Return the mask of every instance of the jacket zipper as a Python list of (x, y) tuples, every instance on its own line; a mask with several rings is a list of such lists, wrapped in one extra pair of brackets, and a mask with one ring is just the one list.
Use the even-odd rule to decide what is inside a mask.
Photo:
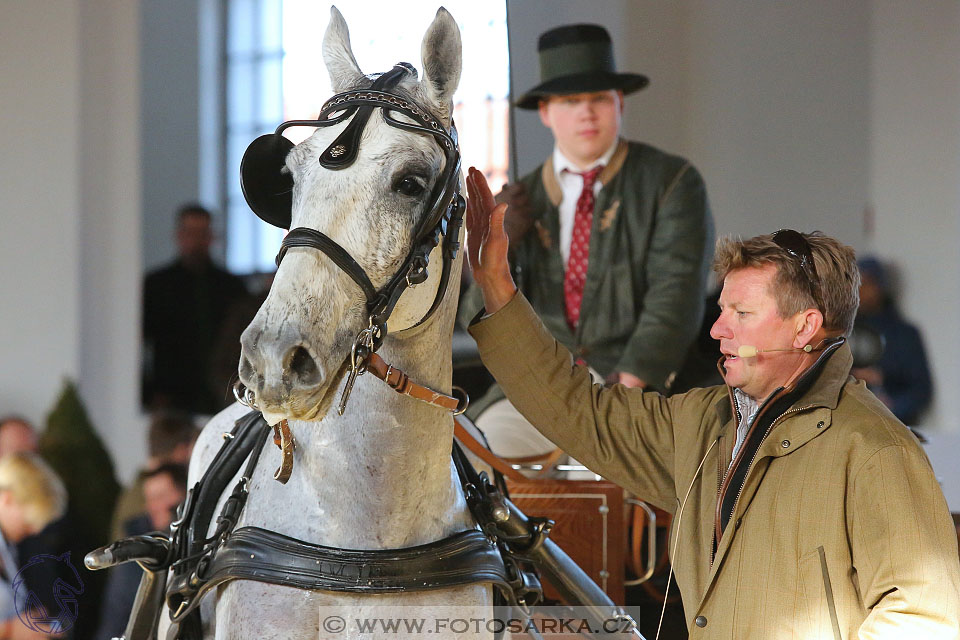
[[(720, 505), (720, 499), (723, 480), (726, 476), (732, 463), (728, 465), (726, 471), (722, 467), (722, 454), (718, 451), (718, 458), (716, 504)], [(737, 429), (742, 419), (742, 415), (732, 389), (728, 387), (728, 398), (736, 418)], [(716, 526), (714, 526), (714, 540), (710, 550), (710, 567), (712, 567), (715, 556), (715, 552), (719, 544), (719, 540), (715, 537)]]
[[(719, 504), (720, 497), (720, 493), (722, 486), (721, 462), (720, 461), (721, 459), (718, 455), (718, 463), (717, 476), (718, 480), (717, 485), (717, 501)], [(713, 544), (711, 544), (710, 553), (710, 568), (713, 564), (715, 555), (715, 551), (719, 543), (719, 541), (715, 539)], [(713, 527), (714, 531), (714, 537), (715, 535), (715, 527)]]
[[(718, 548), (721, 535), (718, 535), (719, 524), (721, 521), (721, 510), (722, 506), (721, 495), (723, 492), (723, 485), (730, 473), (731, 469), (738, 465), (736, 463), (739, 456), (743, 454), (746, 441), (753, 427), (775, 400), (775, 395), (778, 399), (785, 390), (785, 387), (780, 387), (765, 401), (761, 405), (754, 416), (743, 442), (724, 472), (720, 487), (718, 491), (717, 502), (715, 509), (714, 536), (715, 542), (714, 546)], [(732, 391), (730, 391), (730, 398), (734, 411), (737, 416), (738, 429), (742, 416), (740, 412), (738, 403), (735, 402)], [(771, 423), (771, 427), (779, 418), (779, 417)], [(746, 481), (746, 473), (743, 480)], [(763, 437), (766, 438), (766, 432)]]
[(774, 427), (787, 416), (794, 413), (805, 411), (813, 407), (808, 406), (789, 410), (777, 417), (771, 424), (766, 431), (755, 451), (748, 464), (747, 471), (744, 477), (744, 481), (741, 485), (739, 489), (728, 518), (728, 522), (731, 522), (744, 487), (746, 485), (753, 464), (760, 449)]

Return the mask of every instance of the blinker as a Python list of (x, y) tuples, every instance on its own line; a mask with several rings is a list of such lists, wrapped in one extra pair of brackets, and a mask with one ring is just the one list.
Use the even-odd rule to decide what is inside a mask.
[(291, 223), (293, 176), (286, 170), (285, 159), (294, 146), (293, 142), (278, 133), (261, 135), (249, 145), (241, 161), (240, 170), (242, 192), (252, 211), (259, 217), (270, 224), (287, 230)]

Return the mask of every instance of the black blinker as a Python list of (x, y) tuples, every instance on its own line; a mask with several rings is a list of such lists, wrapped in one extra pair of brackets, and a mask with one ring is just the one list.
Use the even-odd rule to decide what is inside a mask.
[(291, 223), (293, 177), (285, 168), (285, 159), (295, 144), (278, 133), (261, 135), (249, 145), (241, 161), (240, 172), (242, 192), (248, 204), (255, 214), (267, 223), (288, 230)]

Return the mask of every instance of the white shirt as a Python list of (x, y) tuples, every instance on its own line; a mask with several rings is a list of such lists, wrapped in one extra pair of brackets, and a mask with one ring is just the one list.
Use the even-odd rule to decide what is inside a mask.
[[(576, 173), (582, 173), (600, 165), (608, 165), (620, 141), (616, 140), (613, 144), (602, 156), (585, 168), (578, 167), (563, 155), (559, 148), (555, 146), (553, 154), (553, 166), (556, 177), (562, 191), (562, 197), (559, 207), (559, 244), (564, 266), (569, 258), (576, 204), (583, 189), (583, 178)], [(596, 180), (593, 187), (595, 196), (603, 187), (600, 181)]]
[(740, 421), (737, 428), (737, 436), (731, 460), (731, 465), (744, 441), (748, 432), (759, 409), (759, 404), (752, 398), (735, 387), (734, 394), (740, 416)]

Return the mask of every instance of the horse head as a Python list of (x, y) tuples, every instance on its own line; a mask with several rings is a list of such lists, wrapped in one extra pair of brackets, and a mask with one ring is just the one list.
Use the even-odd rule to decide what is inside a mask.
[[(378, 80), (362, 73), (352, 52), (347, 25), (335, 7), (322, 44), (324, 60), (336, 95), (322, 112), (315, 133), (295, 147), (278, 133), (265, 137), (278, 171), (268, 181), (292, 181), (292, 187), (272, 189), (267, 197), (285, 199), (280, 213), (261, 213), (244, 183), (249, 203), (261, 217), (294, 230), (284, 241), (280, 264), (268, 297), (241, 337), (240, 382), (254, 393), (257, 405), (271, 421), (284, 417), (306, 420), (323, 419), (350, 363), (350, 354), (358, 335), (373, 324), (370, 299), (401, 280), (412, 281), (400, 271), (409, 268), (411, 251), (430, 236), (439, 192), (447, 193), (459, 178), (453, 175), (455, 140), (443, 139), (452, 122), (452, 98), (461, 74), (460, 32), (451, 14), (441, 8), (422, 39), (421, 54), (424, 72), (421, 81), (412, 67), (399, 65)], [(429, 269), (422, 273), (427, 279), (389, 304), (389, 328), (391, 333), (417, 324), (436, 304), (434, 297), (441, 285), (442, 246), (429, 245)], [(386, 91), (411, 110), (393, 109), (381, 102), (363, 103), (363, 89)], [(317, 244), (294, 242), (293, 237), (324, 238), (325, 246), (337, 245), (337, 250), (319, 250)], [(440, 135), (430, 135), (430, 125), (439, 125)], [(348, 96), (341, 109), (335, 100)]]

